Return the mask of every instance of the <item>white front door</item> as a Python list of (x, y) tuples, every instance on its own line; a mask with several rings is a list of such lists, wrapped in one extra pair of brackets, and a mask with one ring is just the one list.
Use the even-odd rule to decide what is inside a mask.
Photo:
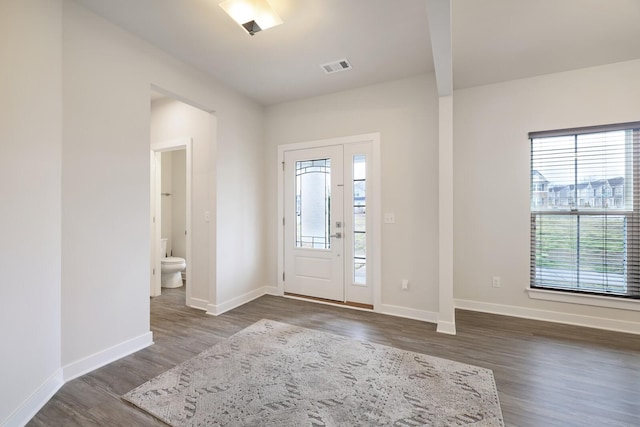
[(289, 151), (285, 152), (285, 177), (284, 181), (285, 217), (285, 292), (339, 301), (344, 301), (343, 271), (344, 273), (342, 228), (343, 220), (343, 146), (329, 146), (318, 148)]
[(373, 300), (371, 265), (367, 260), (370, 251), (373, 222), (370, 209), (371, 197), (372, 170), (368, 165), (372, 157), (372, 143), (363, 142), (284, 151), (284, 291), (289, 294), (296, 294), (343, 302), (371, 305)]

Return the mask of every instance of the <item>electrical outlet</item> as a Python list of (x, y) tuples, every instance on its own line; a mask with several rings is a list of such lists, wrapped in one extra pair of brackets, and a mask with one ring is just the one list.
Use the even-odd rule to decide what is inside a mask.
[(389, 224), (395, 223), (395, 213), (391, 212), (392, 213), (384, 213), (384, 215), (383, 219), (384, 223)]
[(402, 289), (403, 290), (408, 290), (409, 282), (407, 279), (403, 279), (401, 283)]
[(501, 278), (498, 276), (493, 276), (492, 281), (492, 286), (495, 288), (500, 288), (501, 286)]

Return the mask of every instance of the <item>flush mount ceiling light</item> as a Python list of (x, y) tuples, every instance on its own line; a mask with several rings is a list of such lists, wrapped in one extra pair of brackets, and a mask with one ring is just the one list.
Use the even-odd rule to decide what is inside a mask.
[(225, 0), (218, 5), (235, 21), (245, 29), (252, 36), (258, 32), (283, 23), (281, 19), (273, 9), (267, 0)]

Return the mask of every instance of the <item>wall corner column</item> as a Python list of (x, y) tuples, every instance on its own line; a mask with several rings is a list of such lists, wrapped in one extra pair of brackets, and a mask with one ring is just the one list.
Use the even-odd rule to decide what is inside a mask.
[(456, 335), (453, 284), (453, 106), (452, 19), (452, 0), (426, 0), (426, 10), (429, 23), (436, 81), (439, 97), (439, 174), (438, 199), (439, 221), (439, 309), (437, 331), (443, 333)]
[(439, 96), (439, 186), (438, 190), (439, 222), (439, 311), (437, 327), (438, 332), (456, 335), (454, 298), (453, 287), (453, 148), (453, 95)]

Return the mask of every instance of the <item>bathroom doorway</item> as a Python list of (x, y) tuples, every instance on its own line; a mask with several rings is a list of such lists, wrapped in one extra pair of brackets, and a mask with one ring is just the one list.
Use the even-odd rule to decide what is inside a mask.
[[(211, 300), (216, 294), (216, 189), (217, 119), (214, 111), (168, 91), (152, 85), (151, 92), (149, 129), (150, 133), (150, 258), (150, 297), (166, 294), (185, 299), (185, 306), (207, 311), (211, 308)], [(181, 149), (184, 153), (186, 168), (186, 222), (180, 230), (173, 229), (172, 236), (162, 235), (162, 200), (177, 199), (173, 191), (163, 191), (161, 187), (162, 155), (167, 152), (175, 156)], [(162, 269), (161, 256), (171, 254), (175, 257), (186, 259), (186, 286), (175, 289), (161, 288)], [(161, 242), (162, 237), (168, 237), (168, 253), (162, 253)], [(183, 242), (183, 246), (176, 240), (178, 236)], [(179, 251), (184, 247), (184, 252)]]
[[(185, 292), (185, 304), (190, 306), (191, 294), (191, 237), (191, 213), (192, 141), (191, 137), (151, 144), (151, 175), (150, 179), (151, 185), (151, 276), (150, 293), (152, 297), (161, 295), (162, 289), (162, 262), (164, 257), (173, 257), (171, 261), (183, 258), (186, 262), (186, 268), (180, 274), (184, 280)], [(176, 282), (172, 282), (171, 287), (180, 286)], [(166, 239), (163, 246), (162, 239)]]

